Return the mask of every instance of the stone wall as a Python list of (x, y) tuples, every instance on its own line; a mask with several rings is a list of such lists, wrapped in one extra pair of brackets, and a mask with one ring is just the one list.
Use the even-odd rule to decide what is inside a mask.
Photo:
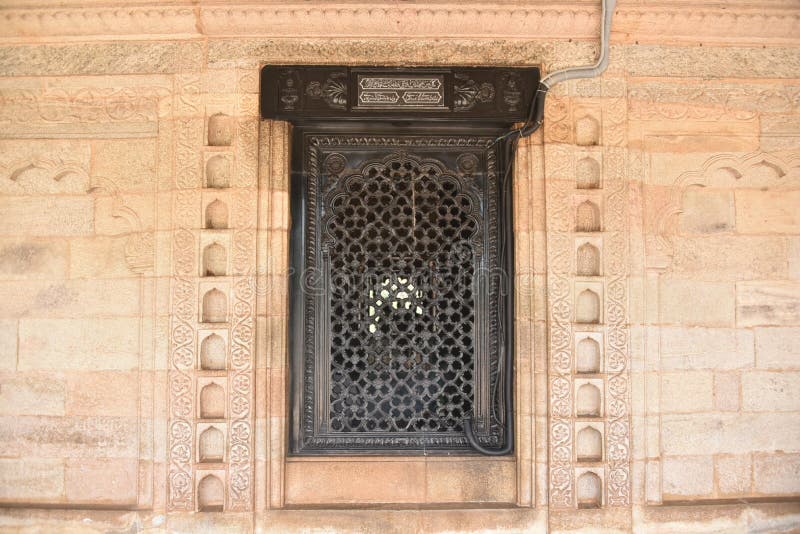
[(586, 529), (627, 532), (795, 531), (800, 522), (800, 235), (800, 10), (793, 1), (647, 4), (623, 0), (616, 9), (610, 69), (602, 77), (559, 85), (548, 98), (544, 128), (520, 146), (515, 179), (517, 452), (508, 458), (287, 458), (288, 125), (258, 119), (258, 70), (270, 63), (540, 65), (545, 72), (594, 61), (599, 7), (583, 1), (546, 8), (524, 4), (269, 3), (265, 5), (73, 5), (58, 0), (43, 8), (13, 0), (0, 7), (0, 505), (0, 528), (100, 531), (117, 529), (271, 531), (574, 531)]

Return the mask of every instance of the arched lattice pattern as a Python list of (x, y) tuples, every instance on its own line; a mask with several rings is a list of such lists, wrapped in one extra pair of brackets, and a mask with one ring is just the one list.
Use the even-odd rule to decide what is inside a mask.
[(576, 210), (576, 232), (599, 232), (601, 228), (600, 215), (600, 211), (597, 205), (587, 199), (579, 205)]
[(598, 248), (590, 243), (585, 243), (578, 248), (576, 261), (577, 267), (577, 274), (580, 276), (598, 276), (600, 273), (600, 254)]
[(227, 253), (225, 247), (218, 243), (212, 243), (205, 248), (203, 254), (203, 276), (225, 276), (227, 268)]
[(205, 211), (205, 227), (209, 229), (224, 229), (228, 228), (228, 206), (222, 201), (217, 199), (208, 204)]
[(332, 336), (330, 402), (331, 430), (342, 432), (386, 431), (390, 432), (461, 431), (462, 421), (472, 410), (474, 353), (473, 332), (475, 319), (472, 280), (475, 273), (475, 245), (481, 225), (478, 199), (464, 187), (461, 179), (438, 162), (398, 153), (380, 162), (369, 163), (358, 172), (335, 182), (325, 196), (326, 215), (323, 220), (323, 249), (327, 247), (332, 271), (342, 278), (333, 282), (330, 319)]
[(579, 189), (596, 189), (600, 187), (600, 164), (594, 159), (590, 157), (586, 157), (577, 161), (576, 166), (576, 187)]

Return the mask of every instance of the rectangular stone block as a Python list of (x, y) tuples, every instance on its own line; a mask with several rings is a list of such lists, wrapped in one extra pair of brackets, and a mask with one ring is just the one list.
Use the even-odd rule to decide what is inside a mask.
[(65, 488), (66, 500), (72, 504), (90, 504), (96, 506), (128, 505), (136, 503), (137, 493), (138, 460), (134, 458), (116, 459), (83, 459), (67, 459), (65, 473)]
[(720, 496), (725, 497), (736, 495), (743, 495), (747, 494), (751, 491), (752, 469), (752, 457), (748, 454), (742, 455), (720, 455), (715, 458), (715, 473)]
[(402, 503), (416, 503), (425, 502), (425, 461), (412, 459), (393, 461), (294, 461), (286, 463), (285, 474), (285, 499), (288, 504)]
[(761, 326), (795, 326), (800, 325), (800, 283), (795, 282), (767, 281), (760, 282), (742, 282), (736, 284), (736, 321), (738, 327)]
[(486, 460), (465, 460), (449, 461), (436, 459), (427, 461), (426, 478), (426, 498), (428, 503), (449, 503), (462, 502), (485, 503), (513, 503), (515, 500), (516, 462), (507, 460), (497, 461)]
[(704, 497), (711, 496), (714, 488), (714, 469), (713, 458), (709, 455), (701, 456), (677, 457), (667, 456), (662, 458), (662, 490), (664, 499), (687, 497)]
[(717, 236), (698, 237), (674, 237), (674, 254), (671, 269), (672, 273), (678, 273), (703, 279), (712, 273), (715, 280), (779, 279), (788, 277), (787, 255), (789, 250), (786, 237), (772, 237), (731, 235)]
[(98, 318), (96, 319), (21, 319), (19, 330), (19, 369), (45, 369), (128, 370), (137, 368), (139, 363), (139, 336), (140, 320), (135, 318)]
[(0, 448), (5, 456), (32, 458), (135, 458), (138, 451), (139, 422), (136, 417), (107, 417), (96, 416), (86, 417), (19, 416), (0, 416)]
[(64, 494), (64, 463), (61, 459), (28, 458), (0, 459), (0, 502), (25, 504), (30, 503), (49, 503), (61, 501)]
[(69, 241), (69, 270), (71, 278), (105, 278), (130, 277), (132, 273), (126, 262), (126, 246), (129, 240), (128, 236), (93, 236), (82, 238), (74, 238)]
[(0, 212), (4, 214), (0, 219), (0, 235), (13, 236), (64, 236), (87, 235), (93, 233), (93, 199), (88, 195), (81, 196), (59, 197), (54, 196), (44, 197), (22, 197), (0, 196)]
[(718, 411), (738, 411), (741, 406), (741, 385), (740, 374), (737, 372), (714, 372), (714, 409)]
[(800, 236), (787, 238), (789, 239), (789, 277), (796, 280), (800, 279)]
[(0, 277), (5, 280), (44, 279), (52, 280), (66, 278), (69, 266), (69, 251), (67, 241), (62, 239), (41, 239), (5, 238), (0, 240)]
[(724, 328), (678, 327), (661, 327), (660, 365), (663, 370), (684, 369), (732, 369), (752, 367), (754, 363), (753, 342), (753, 331)]
[(771, 412), (790, 411), (800, 411), (800, 372), (791, 372), (787, 371), (773, 372), (752, 371), (742, 373), (742, 408), (746, 411), (767, 411)]
[(65, 389), (62, 373), (44, 372), (16, 372), (0, 371), (0, 415), (64, 415)]
[(735, 192), (736, 206), (736, 225), (738, 233), (765, 234), (796, 234), (800, 233), (800, 190), (791, 191), (771, 189), (769, 190), (739, 190)]
[(688, 413), (710, 411), (713, 405), (713, 374), (709, 372), (698, 371), (690, 372), (684, 372), (675, 373), (665, 373), (661, 375), (661, 392), (660, 407), (661, 413)]
[(18, 320), (0, 319), (0, 369), (5, 370), (11, 370), (16, 369), (17, 363), (17, 350)]
[(156, 140), (152, 138), (128, 139), (98, 140), (92, 144), (92, 175), (111, 179), (119, 188), (123, 192), (152, 192), (155, 184), (156, 166)]
[(37, 280), (15, 281), (0, 281), (0, 298), (5, 299), (6, 305), (0, 309), (0, 317), (62, 317), (66, 318), (123, 316), (138, 317), (140, 313), (140, 280), (134, 278), (124, 279)]
[(789, 327), (784, 328), (779, 327), (775, 328), (754, 328), (755, 335), (756, 367), (772, 369), (800, 369), (800, 327), (793, 328)]
[(709, 234), (732, 231), (735, 227), (734, 196), (730, 191), (690, 189), (683, 193), (681, 204), (681, 212), (679, 216), (679, 226), (681, 234)]
[(735, 295), (734, 284), (730, 283), (663, 278), (660, 284), (660, 320), (662, 324), (671, 325), (733, 326), (735, 318)]
[(663, 454), (672, 455), (697, 455), (718, 453), (741, 454), (758, 451), (793, 451), (800, 450), (800, 414), (792, 413), (751, 413), (749, 414), (713, 414), (663, 415), (661, 421), (661, 441)]
[(133, 417), (138, 414), (139, 401), (140, 373), (136, 371), (107, 371), (105, 372), (71, 372), (66, 374), (66, 387), (65, 410), (67, 415), (92, 416), (96, 415), (105, 416), (128, 416)]
[(755, 455), (753, 463), (754, 491), (759, 494), (776, 495), (795, 495), (800, 494), (800, 454), (786, 454), (775, 453), (766, 455)]

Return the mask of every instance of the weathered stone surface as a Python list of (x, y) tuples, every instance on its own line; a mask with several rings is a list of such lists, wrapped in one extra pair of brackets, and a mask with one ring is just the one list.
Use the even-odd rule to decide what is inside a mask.
[(675, 327), (661, 327), (660, 365), (663, 370), (684, 369), (734, 369), (754, 366), (753, 335), (752, 331), (727, 328)]
[(800, 412), (800, 397), (797, 393), (800, 388), (800, 372), (761, 372), (751, 371), (742, 374), (742, 408), (746, 411), (763, 411), (778, 412), (787, 411)]
[(68, 416), (136, 416), (139, 410), (139, 393), (141, 377), (138, 372), (107, 371), (99, 372), (68, 373), (66, 377), (66, 388), (65, 411)]
[(687, 413), (708, 411), (712, 408), (714, 392), (713, 383), (713, 373), (705, 371), (688, 372), (684, 371), (677, 373), (665, 373), (661, 375), (661, 394), (660, 407), (661, 413)]
[(736, 223), (737, 231), (746, 234), (795, 234), (800, 233), (800, 212), (797, 208), (800, 203), (800, 190), (791, 191), (769, 190), (740, 190), (735, 192), (736, 206)]
[(0, 47), (0, 76), (57, 75), (128, 74), (173, 73), (183, 69), (198, 68), (202, 59), (202, 50), (199, 43), (163, 42), (123, 42), (32, 45), (23, 44)]
[(742, 282), (736, 284), (736, 322), (738, 327), (761, 326), (794, 326), (800, 324), (800, 284), (789, 282), (778, 281), (774, 282), (766, 281), (762, 282)]
[(90, 144), (83, 140), (32, 139), (21, 140), (13, 139), (1, 139), (0, 144), (0, 193), (11, 195), (74, 194), (84, 194), (90, 185), (89, 166), (91, 154)]
[(712, 190), (708, 191), (701, 189), (689, 189), (683, 193), (679, 221), (681, 232), (689, 234), (709, 234), (732, 231), (735, 227), (734, 196), (732, 192)]
[(140, 320), (135, 318), (95, 318), (93, 319), (21, 319), (19, 327), (19, 349), (18, 366), (19, 370), (36, 369), (130, 370), (139, 366), (139, 346)]
[(662, 473), (663, 493), (665, 498), (674, 497), (700, 497), (710, 495), (713, 490), (714, 468), (712, 459), (708, 456), (686, 457), (668, 457), (662, 458)]
[(137, 492), (138, 461), (134, 459), (67, 459), (65, 470), (65, 496), (67, 501), (74, 504), (87, 503), (95, 506), (110, 505), (135, 504)]
[[(116, 316), (137, 317), (141, 310), (139, 300), (140, 280), (130, 279), (112, 279), (48, 280), (0, 282), (0, 296), (7, 299), (7, 303), (0, 311), (0, 317), (35, 317), (39, 318), (52, 317), (74, 318), (85, 317), (111, 317)], [(112, 299), (106, 298), (113, 293), (117, 298)]]
[(15, 503), (29, 503), (57, 501), (64, 495), (64, 467), (63, 460), (55, 459), (17, 458), (15, 459), (0, 459), (0, 502)]
[(17, 363), (17, 350), (18, 324), (17, 320), (0, 319), (0, 369), (5, 370), (12, 370), (16, 369)]
[(664, 453), (674, 455), (700, 455), (718, 453), (743, 454), (756, 451), (797, 450), (800, 442), (800, 414), (760, 413), (758, 414), (712, 414), (666, 415), (662, 417), (661, 443)]
[(428, 461), (426, 471), (426, 501), (432, 503), (476, 502), (487, 503), (491, 502), (512, 503), (515, 499), (515, 485), (508, 483), (515, 477), (516, 467), (515, 462), (504, 461), (494, 462), (468, 460), (466, 461)]
[(800, 74), (800, 62), (794, 49), (777, 47), (764, 48), (726, 47), (688, 47), (653, 45), (641, 45), (628, 48), (625, 60), (627, 71), (633, 76), (649, 76), (662, 77), (666, 76), (712, 78), (717, 77), (726, 78), (740, 76), (745, 65), (748, 76), (759, 77), (797, 78)]
[(63, 377), (60, 373), (38, 372), (16, 373), (0, 372), (0, 415), (53, 415), (60, 416), (65, 414), (65, 387)]
[(73, 197), (21, 197), (1, 196), (0, 201), (0, 213), (4, 213), (0, 220), (0, 235), (16, 236), (64, 236), (87, 235), (93, 232), (93, 202), (89, 196)]
[(92, 147), (92, 176), (95, 181), (113, 184), (119, 192), (152, 192), (155, 183), (156, 161), (156, 139), (116, 139), (110, 140), (96, 141)]
[(755, 328), (756, 367), (774, 369), (800, 369), (800, 327), (780, 327), (776, 328)]
[(729, 412), (734, 412), (739, 411), (741, 404), (741, 375), (737, 372), (714, 372), (714, 409), (718, 411)]
[(709, 282), (694, 280), (663, 278), (660, 285), (660, 319), (662, 323), (673, 325), (734, 326), (736, 312), (734, 283)]
[(137, 418), (102, 417), (0, 416), (0, 448), (6, 455), (14, 457), (93, 458), (135, 458), (137, 454), (139, 424)]
[(732, 280), (775, 279), (786, 278), (788, 274), (787, 269), (788, 244), (785, 237), (758, 237), (725, 235), (727, 236), (692, 237), (676, 237), (673, 244), (674, 254), (671, 268), (672, 272), (704, 279), (709, 273), (713, 273), (713, 280)]
[(56, 280), (67, 277), (69, 266), (69, 248), (66, 240), (53, 240), (22, 238), (1, 238), (0, 243), (0, 274), (4, 280), (17, 280), (34, 278)]
[(750, 455), (725, 455), (717, 456), (715, 460), (715, 474), (720, 495), (725, 497), (735, 495), (744, 495), (750, 493), (752, 477), (752, 459)]
[(766, 455), (756, 454), (753, 461), (754, 485), (754, 491), (761, 494), (782, 495), (795, 495), (800, 492), (800, 454), (776, 454)]

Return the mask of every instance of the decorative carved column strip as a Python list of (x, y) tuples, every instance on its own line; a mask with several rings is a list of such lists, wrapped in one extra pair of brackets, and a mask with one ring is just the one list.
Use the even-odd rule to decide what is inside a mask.
[[(572, 262), (571, 187), (573, 183), (572, 174), (572, 151), (570, 147), (559, 144), (545, 145), (545, 161), (548, 276), (549, 344), (548, 384), (549, 388), (549, 506), (556, 508), (568, 508), (574, 506), (575, 497), (574, 486), (572, 417), (572, 398), (571, 375), (573, 367), (572, 348), (572, 333), (573, 301), (570, 274)], [(563, 139), (563, 130), (572, 131), (568, 124), (563, 124), (558, 118), (569, 119), (567, 100), (553, 98), (548, 100), (550, 110), (566, 108), (567, 112), (547, 115), (545, 138)]]
[(173, 216), (170, 348), (170, 356), (168, 376), (169, 390), (168, 453), (168, 487), (167, 510), (194, 511), (194, 477), (192, 465), (193, 458), (195, 395), (194, 372), (196, 356), (199, 296), (196, 289), (198, 242), (197, 232), (200, 201), (198, 191), (201, 186), (201, 151), (203, 132), (203, 120), (196, 117), (200, 114), (198, 96), (200, 85), (199, 76), (183, 75), (177, 77), (175, 86), (180, 89), (176, 97), (174, 190), (173, 195)]

